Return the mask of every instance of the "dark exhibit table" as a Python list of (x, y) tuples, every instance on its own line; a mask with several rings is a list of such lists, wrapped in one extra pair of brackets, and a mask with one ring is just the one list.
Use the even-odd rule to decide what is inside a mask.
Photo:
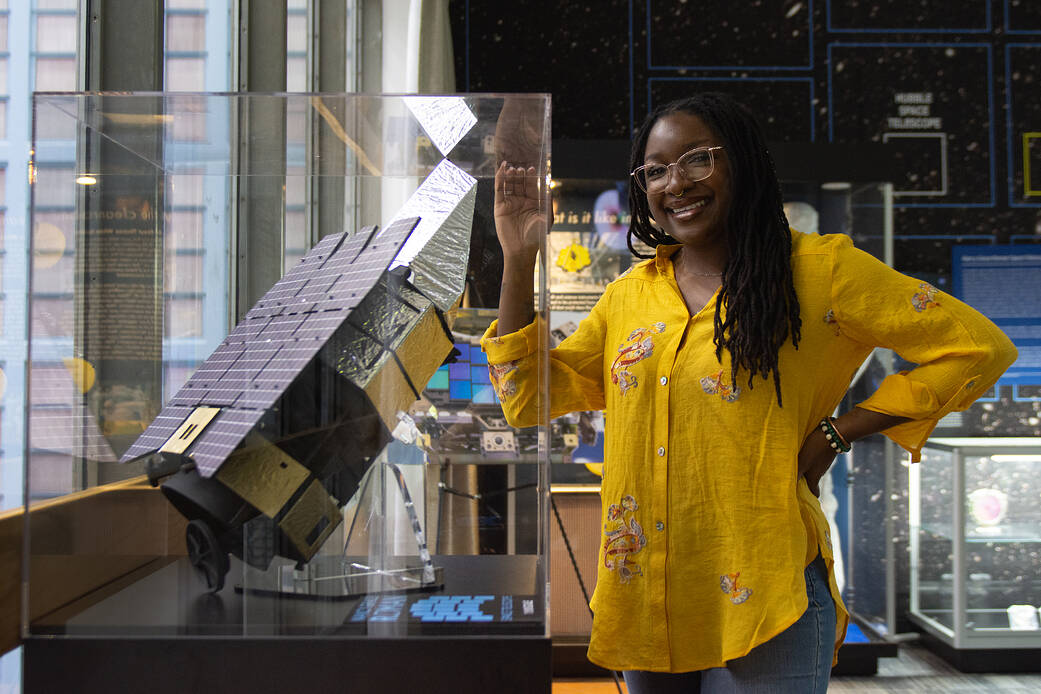
[(207, 592), (186, 558), (170, 561), (35, 621), (24, 643), (24, 688), (25, 693), (71, 691), (144, 691), (155, 694), (207, 691), (236, 692), (336, 691), (351, 692), (549, 692), (551, 688), (551, 643), (546, 634), (539, 566), (535, 556), (435, 556), (435, 564), (444, 568), (445, 586), (437, 591), (397, 593), (330, 599), (275, 596), (241, 589), (243, 568), (236, 562), (225, 587), (215, 595)]

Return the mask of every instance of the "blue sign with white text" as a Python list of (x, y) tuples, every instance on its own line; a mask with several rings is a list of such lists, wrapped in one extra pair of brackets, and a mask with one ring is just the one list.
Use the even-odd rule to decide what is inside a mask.
[(1006, 333), (1020, 351), (1018, 359), (1001, 378), (1001, 383), (1020, 385), (1041, 385), (1041, 246), (1021, 245), (986, 246), (963, 246), (953, 246), (953, 291), (955, 296), (983, 313)]

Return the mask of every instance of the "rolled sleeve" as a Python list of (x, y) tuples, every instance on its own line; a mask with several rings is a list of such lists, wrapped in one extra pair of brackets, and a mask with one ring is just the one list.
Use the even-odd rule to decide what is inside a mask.
[(536, 354), (538, 349), (539, 330), (541, 317), (521, 329), (504, 336), (498, 336), (498, 320), (493, 321), (480, 340), (482, 350), (487, 354), (489, 363), (496, 364), (524, 358)]
[[(951, 412), (966, 409), (982, 392), (969, 398), (961, 397), (962, 392), (957, 393), (945, 403), (940, 404), (934, 391), (926, 384), (915, 380), (909, 374), (914, 372), (902, 372), (886, 377), (870, 398), (856, 406), (866, 409), (895, 416), (908, 417), (913, 420), (885, 430), (884, 434), (911, 454), (912, 462), (919, 462), (922, 448), (940, 419)], [(975, 391), (975, 383), (982, 377), (978, 375), (967, 380), (960, 391)]]
[[(532, 426), (539, 423), (543, 398), (539, 394), (540, 336), (545, 332), (545, 319), (540, 315), (530, 324), (510, 334), (497, 336), (497, 321), (493, 322), (481, 339), (481, 347), (488, 356), (490, 376), (508, 422), (514, 427)], [(549, 376), (550, 417), (557, 417), (575, 411), (600, 410), (605, 408), (603, 392), (603, 350), (605, 326), (599, 302), (573, 333), (548, 353)]]

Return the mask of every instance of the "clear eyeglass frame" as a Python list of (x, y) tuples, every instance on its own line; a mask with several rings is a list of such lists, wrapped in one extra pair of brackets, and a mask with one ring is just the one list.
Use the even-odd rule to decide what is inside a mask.
[[(683, 154), (676, 162), (666, 165), (657, 164), (645, 165), (636, 168), (630, 174), (640, 189), (646, 194), (655, 194), (664, 191), (671, 179), (671, 168), (677, 166), (683, 177), (690, 182), (700, 181), (710, 177), (714, 171), (714, 151), (725, 148), (721, 145), (709, 147), (697, 147)], [(665, 168), (653, 181), (648, 182), (646, 176), (647, 168)], [(707, 167), (702, 163), (696, 161), (698, 156), (707, 153), (708, 157)]]

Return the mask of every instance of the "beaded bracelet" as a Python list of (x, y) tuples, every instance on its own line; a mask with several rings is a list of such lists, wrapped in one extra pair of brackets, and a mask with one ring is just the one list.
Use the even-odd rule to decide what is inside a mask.
[(851, 449), (851, 444), (847, 442), (834, 425), (834, 417), (825, 417), (820, 421), (819, 425), (827, 440), (832, 449), (837, 453), (848, 453)]

